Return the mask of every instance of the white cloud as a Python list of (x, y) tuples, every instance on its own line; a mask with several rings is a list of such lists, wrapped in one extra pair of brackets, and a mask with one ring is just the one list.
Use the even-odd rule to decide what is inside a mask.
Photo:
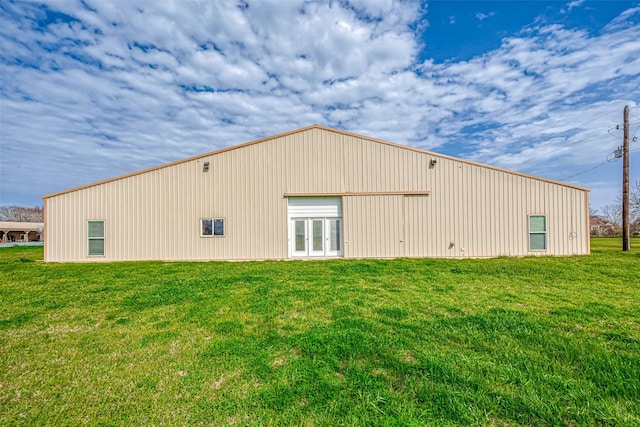
[(573, 8), (581, 6), (585, 1), (586, 0), (574, 0), (570, 2), (569, 2), (567, 6), (567, 8), (570, 12)]
[(480, 21), (482, 21), (495, 15), (495, 12), (491, 12), (488, 14), (480, 13), (476, 13), (475, 17)]
[[(318, 2), (292, 1), (280, 2), (146, 2), (60, 1), (41, 7), (31, 3), (3, 4), (1, 38), (3, 48), (0, 175), (3, 195), (17, 193), (40, 195), (315, 123), (338, 127), (388, 140), (461, 155), (500, 166), (562, 178), (606, 155), (615, 141), (603, 143), (601, 131), (616, 118), (625, 103), (636, 105), (630, 94), (636, 93), (640, 67), (638, 8), (623, 13), (597, 36), (555, 25), (535, 26), (504, 40), (500, 48), (467, 61), (437, 64), (430, 60), (416, 63), (422, 42), (410, 28), (426, 24), (424, 7), (418, 2), (374, 1)], [(46, 10), (54, 10), (71, 18), (45, 17)], [(31, 158), (29, 165), (15, 159)]]

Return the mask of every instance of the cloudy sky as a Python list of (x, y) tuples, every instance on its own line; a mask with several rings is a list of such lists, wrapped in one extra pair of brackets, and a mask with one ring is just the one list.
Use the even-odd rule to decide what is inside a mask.
[[(58, 0), (47, 3), (0, 1), (0, 204), (41, 205), (43, 195), (316, 123), (395, 142), (589, 187), (594, 209), (611, 202), (621, 191), (622, 162), (612, 154), (622, 142), (623, 106), (630, 105), (631, 135), (640, 139), (640, 1), (535, 1), (529, 2), (348, 0), (336, 1), (275, 0), (271, 1), (76, 1)], [(631, 180), (640, 180), (640, 142), (631, 142)]]

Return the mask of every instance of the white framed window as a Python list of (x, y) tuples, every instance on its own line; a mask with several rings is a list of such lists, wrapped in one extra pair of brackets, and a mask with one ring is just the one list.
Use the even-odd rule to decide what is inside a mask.
[(529, 251), (547, 251), (547, 219), (546, 215), (529, 215)]
[(105, 220), (92, 220), (88, 222), (88, 256), (105, 256)]
[(223, 218), (200, 219), (200, 237), (225, 237), (225, 219)]

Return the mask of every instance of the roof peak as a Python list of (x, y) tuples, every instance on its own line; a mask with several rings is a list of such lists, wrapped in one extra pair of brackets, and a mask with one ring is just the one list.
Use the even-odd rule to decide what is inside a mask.
[(563, 182), (548, 179), (533, 175), (455, 157), (397, 143), (387, 141), (359, 134), (318, 124), (313, 124), (308, 126), (246, 142), (190, 157), (134, 172), (61, 191), (42, 196), (45, 199), (83, 189), (134, 176), (188, 162), (234, 150), (266, 142), (287, 136), (316, 129), (361, 139), (394, 147), (413, 151), (425, 154), (481, 167), (531, 178), (582, 190), (590, 191), (586, 188)]

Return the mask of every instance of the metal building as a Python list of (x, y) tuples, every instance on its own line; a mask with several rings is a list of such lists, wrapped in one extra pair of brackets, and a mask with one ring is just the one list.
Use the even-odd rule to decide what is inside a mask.
[(312, 126), (224, 149), (161, 166), (45, 196), (45, 261), (64, 262), (138, 260), (238, 260), (345, 257), (476, 257), (589, 254), (588, 189), (409, 147), (317, 125)]

